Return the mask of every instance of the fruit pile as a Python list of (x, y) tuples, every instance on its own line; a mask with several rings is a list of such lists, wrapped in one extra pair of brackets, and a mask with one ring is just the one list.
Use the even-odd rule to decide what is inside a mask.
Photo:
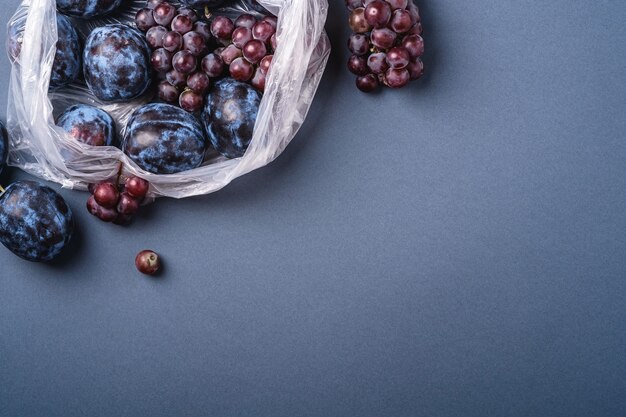
[(406, 86), (409, 81), (418, 79), (422, 76), (424, 67), (420, 57), (424, 54), (424, 42), (421, 36), (422, 28), (419, 10), (412, 0), (345, 0), (346, 5), (350, 12), (349, 24), (353, 32), (349, 39), (348, 46), (352, 54), (348, 62), (348, 69), (357, 76), (356, 85), (361, 91), (372, 92), (382, 85), (392, 88), (400, 88)]
[(87, 210), (93, 215), (105, 222), (113, 222), (114, 224), (123, 225), (130, 223), (133, 217), (139, 210), (141, 204), (147, 194), (149, 187), (149, 182), (139, 177), (133, 176), (126, 179), (125, 183), (119, 186), (109, 181), (102, 182), (98, 184), (93, 184), (88, 187), (91, 195), (87, 201)]
[(244, 82), (248, 82), (260, 91), (264, 91), (266, 78), (272, 59), (272, 53), (276, 46), (276, 18), (269, 15), (260, 20), (250, 14), (243, 14), (234, 21), (225, 16), (214, 16), (210, 22), (201, 19), (193, 8), (186, 6), (177, 7), (165, 1), (150, 0), (145, 8), (138, 10), (135, 19), (136, 27), (145, 33), (145, 38), (152, 51), (150, 61), (160, 80), (157, 89), (159, 99), (169, 103), (176, 103), (186, 111), (194, 113), (202, 109), (205, 94), (209, 88), (211, 79), (220, 78), (228, 73), (233, 79)]

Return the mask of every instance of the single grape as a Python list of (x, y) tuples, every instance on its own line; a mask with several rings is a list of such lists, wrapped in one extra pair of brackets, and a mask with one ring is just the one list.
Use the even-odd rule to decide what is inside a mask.
[(202, 69), (209, 77), (213, 78), (221, 76), (224, 72), (225, 66), (220, 56), (214, 53), (211, 53), (204, 57), (201, 63)]
[(179, 104), (181, 108), (188, 112), (193, 113), (197, 112), (197, 111), (201, 110), (204, 103), (203, 96), (190, 90), (185, 90), (180, 96), (179, 100)]
[(266, 16), (261, 20), (264, 21), (265, 21), (271, 24), (275, 32), (277, 28), (278, 20), (275, 16)]
[(186, 83), (187, 77), (186, 75), (179, 72), (174, 69), (172, 69), (166, 73), (166, 80), (172, 85), (176, 87), (181, 87), (185, 85)]
[(396, 69), (400, 69), (404, 68), (409, 64), (410, 58), (409, 52), (403, 47), (394, 47), (387, 52), (386, 58), (387, 62), (391, 68)]
[(153, 15), (153, 10), (148, 8), (143, 8), (138, 11), (135, 17), (135, 22), (138, 29), (144, 32), (148, 31), (152, 27), (156, 25)]
[(399, 9), (403, 10), (407, 8), (408, 2), (410, 0), (386, 0), (387, 2), (390, 6), (392, 10), (396, 10)]
[(113, 208), (106, 208), (98, 204), (95, 199), (93, 195), (88, 198), (86, 205), (88, 212), (94, 216), (105, 222), (110, 222), (114, 220), (118, 215), (117, 211)]
[(229, 65), (237, 58), (242, 57), (243, 55), (241, 50), (232, 44), (228, 46), (221, 52), (221, 57), (224, 64)]
[(163, 47), (163, 39), (165, 35), (168, 31), (165, 27), (161, 26), (154, 26), (147, 31), (146, 36), (146, 40), (149, 45), (152, 49), (157, 49)]
[(121, 214), (128, 215), (134, 215), (138, 212), (139, 208), (139, 203), (136, 199), (126, 192), (123, 192), (120, 196), (119, 201), (117, 205), (117, 212)]
[(162, 45), (164, 49), (170, 52), (174, 53), (182, 49), (183, 44), (183, 40), (182, 35), (178, 32), (174, 31), (170, 31), (165, 34), (163, 38)]
[(277, 46), (277, 33), (273, 34), (270, 40), (271, 46), (274, 51), (276, 50)]
[(192, 30), (194, 22), (188, 16), (179, 14), (172, 19), (171, 25), (171, 29), (183, 35)]
[(418, 21), (407, 33), (408, 35), (412, 35), (414, 34), (418, 35), (422, 35), (423, 31), (422, 24), (419, 22)]
[(363, 0), (345, 0), (346, 7), (350, 10), (353, 10), (360, 7), (363, 7)]
[(377, 74), (381, 74), (385, 72), (388, 68), (388, 64), (386, 60), (386, 53), (381, 52), (371, 54), (368, 58), (367, 64), (372, 73)]
[(381, 28), (385, 27), (388, 23), (391, 17), (391, 8), (389, 4), (383, 0), (374, 0), (365, 7), (365, 11), (364, 15), (369, 25), (375, 28)]
[(271, 66), (272, 61), (273, 59), (273, 55), (268, 55), (263, 58), (259, 64), (259, 68), (263, 74), (267, 75)]
[(385, 74), (384, 80), (387, 86), (391, 88), (400, 88), (406, 86), (410, 80), (410, 75), (408, 69), (397, 69), (389, 68)]
[(385, 50), (391, 48), (394, 44), (396, 40), (396, 33), (390, 29), (386, 28), (381, 28), (377, 29), (373, 29), (370, 36), (372, 44), (378, 48)]
[(142, 178), (137, 177), (133, 176), (126, 179), (126, 192), (132, 196), (141, 200), (148, 194), (148, 190), (150, 187), (150, 183)]
[(269, 22), (265, 21), (260, 21), (255, 24), (253, 28), (252, 27), (253, 38), (259, 40), (264, 43), (268, 43), (273, 35), (275, 34), (275, 30), (273, 26)]
[(172, 54), (163, 48), (159, 48), (153, 52), (151, 58), (151, 62), (152, 66), (156, 71), (163, 72), (169, 71), (172, 67)]
[(254, 26), (256, 22), (256, 18), (252, 15), (248, 14), (242, 14), (236, 19), (234, 23), (236, 27), (244, 27), (250, 29)]
[(187, 6), (183, 6), (178, 9), (178, 14), (180, 15), (184, 15), (188, 17), (192, 20), (193, 23), (196, 23), (199, 19), (198, 15), (197, 14), (193, 9), (193, 8)]
[(203, 21), (199, 21), (194, 24), (193, 30), (203, 36), (206, 42), (207, 42), (211, 41), (212, 37), (209, 24)]
[(233, 32), (232, 37), (232, 41), (234, 45), (238, 48), (243, 49), (244, 45), (248, 42), (253, 39), (252, 32), (251, 28), (243, 27), (237, 27)]
[(369, 71), (366, 59), (363, 57), (352, 55), (348, 61), (348, 68), (353, 74), (361, 76), (366, 75)]
[(229, 40), (235, 27), (231, 19), (224, 16), (218, 16), (211, 22), (211, 32), (215, 38), (222, 40)]
[(93, 196), (96, 202), (101, 206), (105, 208), (114, 208), (119, 200), (119, 193), (116, 186), (109, 182), (104, 182), (99, 184), (95, 187)]
[(179, 92), (177, 88), (171, 84), (167, 80), (163, 80), (158, 84), (157, 89), (157, 94), (160, 99), (166, 102), (170, 103), (174, 103), (178, 100)]
[(356, 82), (357, 88), (364, 92), (370, 92), (375, 91), (379, 84), (378, 79), (374, 74), (368, 74), (363, 76), (357, 77)]
[(266, 80), (266, 73), (263, 72), (260, 67), (258, 68), (257, 68), (253, 77), (251, 81), (250, 82), (253, 87), (262, 92), (265, 90)]
[(349, 24), (351, 28), (354, 33), (365, 33), (371, 31), (372, 27), (368, 22), (365, 17), (365, 9), (362, 7), (353, 10), (350, 14), (349, 20)]
[(390, 28), (398, 33), (404, 33), (409, 31), (413, 25), (411, 17), (408, 11), (404, 10), (394, 10), (390, 23)]
[(191, 31), (187, 33), (183, 36), (183, 40), (184, 48), (196, 56), (204, 55), (207, 51), (207, 47), (206, 42), (203, 36), (196, 32)]
[(229, 70), (232, 77), (233, 78), (238, 81), (248, 81), (253, 76), (254, 72), (254, 66), (243, 58), (239, 57), (232, 61), (229, 67)]
[(188, 74), (193, 72), (196, 68), (196, 64), (197, 64), (195, 56), (188, 51), (183, 50), (176, 53), (173, 58), (172, 63), (173, 67), (179, 72), (184, 74)]
[(405, 37), (402, 42), (402, 46), (407, 50), (411, 58), (415, 58), (423, 55), (424, 51), (424, 42), (423, 38), (419, 35), (413, 34), (415, 35), (410, 35)]
[(202, 95), (208, 90), (210, 83), (209, 77), (203, 72), (198, 71), (194, 73), (188, 77), (187, 82), (187, 86), (194, 92)]
[(253, 39), (245, 44), (242, 50), (243, 55), (251, 64), (256, 64), (262, 60), (267, 54), (267, 49), (264, 43), (259, 40)]
[(153, 9), (157, 6), (165, 1), (166, 0), (148, 0), (147, 3), (147, 8)]
[(412, 60), (407, 67), (408, 72), (409, 71), (411, 81), (412, 80), (417, 80), (423, 75), (424, 69), (423, 63), (420, 58), (415, 58), (417, 59)]
[(366, 35), (362, 34), (353, 34), (349, 39), (348, 46), (349, 50), (355, 55), (361, 56), (367, 54), (369, 51), (370, 46), (369, 43), (369, 39)]
[(421, 20), (418, 7), (412, 2), (410, 2), (408, 6), (408, 10), (410, 14), (413, 23), (415, 24), (421, 21)]
[(138, 271), (144, 274), (149, 275), (154, 275), (159, 271), (160, 267), (160, 260), (158, 255), (154, 251), (148, 250), (144, 250), (139, 252), (135, 260), (135, 265)]
[(169, 25), (176, 14), (176, 8), (172, 5), (168, 3), (161, 3), (154, 8), (153, 14), (155, 22), (160, 25), (165, 26)]

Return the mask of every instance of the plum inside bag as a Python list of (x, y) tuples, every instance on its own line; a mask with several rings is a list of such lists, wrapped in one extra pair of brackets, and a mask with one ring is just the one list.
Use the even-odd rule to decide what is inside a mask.
[[(9, 32), (16, 31), (22, 36), (19, 57), (12, 65), (8, 102), (7, 125), (11, 139), (9, 163), (39, 177), (58, 183), (67, 188), (86, 189), (87, 185), (115, 177), (122, 170), (124, 176), (137, 175), (151, 182), (150, 196), (180, 198), (211, 193), (222, 188), (236, 178), (273, 161), (291, 141), (304, 121), (317, 89), (329, 56), (330, 44), (324, 30), (328, 6), (326, 0), (238, 0), (225, 2), (226, 6), (210, 9), (211, 15), (223, 15), (234, 18), (245, 12), (258, 16), (273, 15), (278, 16), (277, 45), (257, 116), (252, 139), (243, 157), (228, 159), (208, 149), (202, 166), (175, 174), (159, 175), (143, 170), (118, 148), (111, 146), (90, 146), (76, 141), (55, 125), (56, 117), (70, 106), (77, 104), (88, 104), (106, 110), (115, 120), (119, 141), (131, 115), (138, 107), (157, 100), (153, 86), (139, 98), (124, 103), (103, 103), (93, 95), (82, 79), (63, 88), (49, 88), (51, 71), (56, 49), (57, 35), (56, 0), (24, 0), (9, 22)], [(135, 27), (134, 18), (137, 11), (146, 6), (146, 1), (125, 1), (118, 11), (107, 17), (89, 20), (71, 19), (83, 42), (93, 29), (109, 24), (120, 23)], [(14, 46), (9, 38), (9, 51)], [(181, 4), (176, 1), (168, 1), (177, 6)]]

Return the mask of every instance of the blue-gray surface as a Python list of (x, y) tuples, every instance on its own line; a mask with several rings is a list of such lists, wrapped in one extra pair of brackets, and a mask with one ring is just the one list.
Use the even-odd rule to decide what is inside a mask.
[[(407, 89), (368, 96), (357, 93), (345, 68), (347, 30), (342, 1), (332, 0), (328, 29), (335, 48), (315, 105), (297, 139), (273, 165), (244, 177), (216, 195), (184, 201), (158, 201), (128, 230), (100, 223), (86, 214), (84, 193), (62, 191), (75, 210), (80, 231), (71, 256), (51, 266), (25, 263), (0, 247), (0, 416), (253, 416), (258, 417), (329, 416), (478, 416), (626, 416), (626, 6), (625, 1), (421, 0), (428, 48), (426, 79)], [(134, 253), (145, 247), (161, 251), (168, 264), (160, 279), (145, 279), (133, 270)], [(7, 59), (2, 57), (2, 89), (7, 85)], [(14, 9), (18, 0), (2, 0), (3, 10)], [(3, 182), (25, 175), (13, 172)]]

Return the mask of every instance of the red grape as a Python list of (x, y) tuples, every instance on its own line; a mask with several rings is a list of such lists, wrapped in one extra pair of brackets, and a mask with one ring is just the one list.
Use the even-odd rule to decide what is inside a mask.
[(277, 18), (274, 16), (265, 16), (262, 20), (267, 22), (271, 24), (274, 30), (275, 31), (276, 31), (278, 22)]
[(352, 11), (349, 18), (349, 24), (354, 33), (365, 33), (370, 31), (372, 27), (368, 22), (365, 17), (365, 9), (361, 7), (362, 8), (357, 8)]
[(204, 94), (208, 90), (210, 82), (209, 77), (203, 72), (196, 72), (188, 77), (187, 81), (187, 85), (190, 89), (196, 93), (200, 94)]
[(152, 49), (157, 49), (163, 46), (163, 41), (164, 35), (169, 31), (165, 27), (161, 26), (156, 26), (149, 29), (146, 34), (146, 40)]
[(152, 66), (156, 71), (163, 72), (169, 71), (172, 67), (172, 54), (163, 48), (159, 48), (153, 52), (151, 58), (151, 62)]
[(124, 215), (133, 215), (137, 213), (139, 209), (139, 202), (127, 192), (123, 192), (120, 196), (119, 201), (117, 205), (117, 212)]
[(180, 15), (184, 15), (188, 17), (192, 20), (193, 24), (197, 22), (199, 18), (197, 14), (191, 7), (183, 6), (178, 9), (178, 14)]
[(161, 266), (159, 257), (154, 251), (148, 250), (142, 250), (136, 257), (135, 261), (135, 265), (138, 271), (144, 274), (148, 275), (152, 275), (156, 274), (159, 270)]
[(411, 17), (408, 11), (404, 10), (394, 10), (390, 24), (391, 29), (398, 33), (404, 33), (410, 30), (413, 24)]
[(179, 72), (174, 69), (172, 69), (166, 73), (166, 80), (172, 85), (176, 87), (181, 87), (185, 85), (186, 83), (187, 77), (186, 75)]
[(424, 67), (422, 62), (421, 59), (417, 58), (415, 60), (411, 61), (407, 67), (408, 72), (409, 70), (410, 78), (411, 80), (415, 80), (420, 78), (423, 74)]
[(369, 43), (369, 39), (366, 35), (362, 34), (353, 34), (349, 39), (348, 46), (349, 50), (355, 55), (361, 56), (367, 54), (370, 48)]
[(391, 48), (394, 44), (396, 40), (396, 33), (390, 29), (386, 28), (382, 28), (378, 29), (373, 29), (371, 33), (371, 41), (373, 45), (380, 49), (384, 49), (385, 50)]
[(400, 88), (405, 86), (410, 80), (410, 75), (408, 69), (394, 69), (390, 68), (385, 74), (384, 78), (386, 85), (392, 88)]
[(259, 40), (253, 39), (245, 44), (242, 50), (243, 55), (249, 62), (253, 64), (257, 64), (267, 53), (267, 49), (264, 43)]
[(239, 57), (232, 61), (229, 67), (230, 73), (232, 77), (236, 80), (241, 81), (248, 81), (253, 76), (254, 70), (254, 66), (243, 58)]
[(221, 76), (224, 72), (225, 66), (220, 56), (216, 55), (215, 53), (211, 53), (204, 57), (201, 63), (202, 69), (208, 76), (213, 78)]
[(166, 26), (170, 24), (176, 13), (176, 8), (172, 5), (168, 3), (161, 3), (154, 8), (153, 14), (155, 22), (160, 25)]
[(174, 103), (178, 100), (179, 94), (178, 89), (167, 81), (163, 80), (158, 84), (157, 89), (157, 94), (160, 99), (166, 102), (170, 103)]
[(238, 48), (232, 44), (223, 49), (225, 50), (223, 50), (220, 54), (223, 62), (227, 65), (230, 65), (235, 59), (243, 56), (242, 51)]
[(96, 202), (101, 206), (105, 208), (111, 208), (115, 207), (118, 201), (119, 197), (119, 193), (116, 186), (109, 182), (104, 182), (99, 184), (95, 187), (93, 195)]
[(194, 24), (193, 30), (198, 33), (204, 37), (205, 41), (209, 42), (212, 38), (212, 35), (210, 29), (210, 25), (207, 23), (203, 21), (199, 21)]
[(243, 50), (244, 45), (248, 42), (253, 39), (252, 32), (251, 28), (243, 27), (237, 27), (233, 32), (232, 37), (232, 41), (235, 46)]
[(253, 29), (252, 28), (256, 22), (256, 18), (252, 15), (248, 14), (243, 14), (238, 17), (234, 23), (236, 27), (245, 27), (249, 29)]
[(197, 112), (202, 108), (203, 104), (203, 98), (200, 94), (196, 93), (191, 90), (186, 90), (179, 96), (179, 104), (181, 108), (188, 112), (193, 113)]
[(156, 25), (153, 15), (153, 10), (148, 8), (143, 8), (138, 11), (135, 18), (135, 22), (138, 29), (144, 32), (148, 31), (152, 27)]
[(423, 38), (419, 35), (410, 35), (406, 37), (402, 42), (402, 46), (407, 50), (411, 58), (415, 58), (423, 55), (424, 51), (424, 43)]
[(203, 36), (196, 32), (192, 31), (187, 33), (183, 37), (183, 44), (185, 49), (191, 53), (196, 56), (204, 55), (207, 49), (206, 42)]
[(357, 88), (364, 92), (372, 92), (377, 88), (379, 84), (378, 79), (375, 75), (371, 74), (366, 74), (368, 75), (362, 76), (357, 78), (356, 82)]
[(404, 68), (409, 64), (410, 58), (408, 51), (402, 47), (394, 47), (387, 52), (386, 58), (387, 62), (391, 68), (396, 69), (400, 69)]
[(170, 31), (165, 34), (163, 38), (162, 44), (163, 48), (170, 52), (174, 53), (182, 49), (183, 44), (183, 40), (182, 35), (178, 32), (174, 31)]
[(372, 73), (376, 74), (380, 74), (385, 72), (388, 68), (388, 64), (386, 60), (386, 54), (381, 52), (372, 54), (368, 57), (367, 64)]
[(211, 32), (215, 38), (222, 40), (230, 40), (231, 36), (234, 29), (234, 23), (228, 18), (224, 16), (216, 16), (211, 25)]
[(259, 64), (259, 68), (263, 74), (268, 74), (273, 59), (273, 55), (266, 55), (261, 61)]
[(188, 51), (184, 50), (176, 53), (173, 58), (172, 63), (174, 68), (179, 72), (184, 74), (188, 74), (194, 71), (196, 67), (196, 60), (195, 56)]
[(354, 74), (361, 76), (366, 75), (369, 71), (366, 59), (352, 54), (348, 62), (348, 67), (350, 71)]
[(253, 38), (259, 40), (264, 43), (269, 43), (270, 39), (275, 32), (274, 28), (269, 22), (265, 21), (260, 21), (255, 24), (253, 28), (252, 27)]
[(266, 83), (266, 73), (263, 72), (259, 66), (255, 72), (255, 73), (251, 81), (250, 80), (251, 85), (260, 91), (264, 91)]
[(181, 33), (179, 34), (184, 34), (192, 30), (194, 22), (188, 16), (179, 14), (172, 19), (171, 26), (172, 30)]
[(386, 0), (389, 5), (390, 5), (392, 10), (401, 9), (406, 9), (406, 8), (408, 4), (408, 0)]
[(144, 199), (149, 189), (149, 183), (148, 181), (136, 176), (133, 176), (126, 179), (125, 184), (125, 191), (135, 198), (140, 199)]
[(385, 27), (388, 23), (391, 17), (391, 7), (386, 1), (382, 0), (374, 0), (366, 6), (364, 15), (369, 25), (375, 28), (381, 28)]

